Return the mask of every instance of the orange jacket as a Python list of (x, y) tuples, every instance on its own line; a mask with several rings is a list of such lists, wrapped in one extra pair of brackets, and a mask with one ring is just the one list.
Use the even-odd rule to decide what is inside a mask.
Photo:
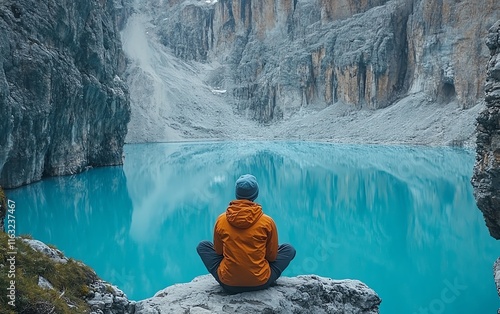
[(278, 246), (278, 236), (276, 226), (272, 218), (267, 215), (263, 214), (261, 205), (245, 199), (231, 201), (225, 213), (221, 214), (217, 219), (214, 230), (214, 248), (217, 254), (223, 255), (223, 259), (218, 269), (218, 275), (220, 280), (225, 284), (231, 286), (258, 286), (266, 283), (271, 273), (269, 263), (275, 260), (277, 256)]

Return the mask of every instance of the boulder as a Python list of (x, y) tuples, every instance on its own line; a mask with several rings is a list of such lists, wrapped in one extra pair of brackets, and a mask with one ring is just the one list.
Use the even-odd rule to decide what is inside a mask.
[(305, 275), (294, 277), (282, 277), (278, 279), (275, 285), (265, 290), (236, 294), (232, 295), (225, 293), (211, 275), (203, 275), (196, 278), (189, 283), (173, 285), (156, 293), (154, 297), (136, 303), (136, 314), (189, 313), (276, 313), (342, 313), (346, 314), (363, 313), (379, 313), (380, 298), (373, 290), (363, 283), (357, 280), (335, 280), (314, 275)]

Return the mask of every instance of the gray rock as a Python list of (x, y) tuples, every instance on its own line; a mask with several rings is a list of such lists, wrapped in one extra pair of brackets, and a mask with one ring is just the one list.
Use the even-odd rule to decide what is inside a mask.
[(135, 302), (128, 300), (127, 296), (118, 288), (102, 280), (98, 280), (90, 284), (90, 292), (87, 301), (91, 308), (91, 312), (106, 314), (131, 314), (135, 313)]
[(96, 312), (101, 311), (105, 308), (105, 303), (103, 300), (97, 299), (91, 299), (93, 300), (88, 300), (87, 302), (90, 306), (92, 310), (92, 311)]
[(4, 187), (15, 187), (38, 180), (43, 176), (73, 174), (84, 170), (90, 166), (116, 165), (122, 163), (122, 148), (130, 113), (129, 97), (126, 85), (120, 78), (125, 68), (125, 58), (122, 52), (118, 29), (119, 17), (114, 5), (123, 1), (88, 1), (50, 0), (46, 1), (26, 0), (7, 0), (0, 3), (0, 115), (2, 119), (0, 126), (0, 184)]
[(276, 285), (265, 290), (231, 295), (225, 294), (210, 274), (195, 278), (191, 283), (180, 284), (169, 287), (156, 293), (154, 297), (136, 303), (136, 313), (145, 314), (176, 313), (317, 313), (379, 313), (379, 305), (382, 301), (375, 292), (360, 281), (354, 280), (334, 280), (313, 275), (279, 278)]
[(48, 289), (50, 290), (54, 289), (52, 285), (48, 280), (41, 276), (39, 276), (38, 281), (38, 286), (44, 289)]
[(478, 206), (484, 216), (487, 226), (492, 237), (496, 239), (500, 239), (500, 97), (498, 96), (500, 92), (500, 78), (495, 73), (498, 66), (498, 59), (500, 56), (500, 20), (489, 29), (489, 34), (486, 41), (490, 52), (490, 59), (487, 64), (486, 93), (485, 99), (487, 104), (486, 108), (478, 115), (477, 122), (476, 161), (474, 167), (474, 172), (471, 181), (474, 188), (474, 195)]
[(49, 257), (52, 261), (59, 263), (67, 263), (68, 260), (61, 251), (53, 248), (51, 248), (44, 243), (38, 240), (21, 238), (22, 241), (26, 243), (34, 250), (42, 253)]
[[(478, 115), (477, 122), (476, 159), (471, 180), (474, 190), (474, 195), (478, 207), (482, 212), (491, 236), (496, 239), (500, 239), (500, 64), (500, 19), (489, 29), (489, 33), (486, 39), (486, 44), (490, 51), (490, 58), (487, 64), (487, 75), (485, 87), (486, 95), (485, 94), (486, 108)], [(500, 295), (500, 258), (494, 263), (493, 272), (498, 294)]]

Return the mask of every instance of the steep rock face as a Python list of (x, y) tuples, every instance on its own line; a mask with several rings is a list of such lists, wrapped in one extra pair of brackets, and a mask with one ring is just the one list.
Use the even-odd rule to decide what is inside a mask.
[(484, 66), (488, 57), (488, 52), (483, 41), (488, 29), (497, 20), (500, 7), (500, 1), (488, 1), (423, 0), (414, 2), (413, 9), (408, 24), (408, 59), (409, 77), (412, 91), (425, 90), (433, 100), (439, 103), (456, 100), (462, 108), (472, 107), (483, 97), (484, 89)]
[(129, 96), (126, 86), (119, 76), (125, 69), (125, 60), (121, 47), (117, 26), (121, 22), (115, 11), (115, 5), (120, 1), (54, 1), (21, 0), (17, 1), (3, 1), (0, 5), (0, 116), (4, 118), (0, 128), (0, 186), (14, 187), (35, 181), (46, 175), (60, 175), (76, 173), (90, 166), (116, 165), (122, 163), (122, 147), (130, 115)]
[[(405, 59), (406, 21), (410, 7), (404, 3), (394, 3), (371, 9), (354, 3), (350, 6), (338, 4), (342, 10), (336, 11), (335, 5), (325, 2), (325, 7), (314, 1), (220, 1), (215, 4), (184, 2), (172, 8), (166, 18), (162, 14), (159, 24), (166, 43), (178, 57), (200, 61), (217, 60), (223, 65), (214, 81), (231, 91), (238, 111), (249, 111), (251, 117), (264, 122), (283, 118), (303, 107), (312, 106), (323, 108), (338, 101), (374, 108), (383, 108), (398, 97), (406, 70), (398, 60)], [(365, 9), (365, 13), (348, 19), (334, 20), (333, 10), (341, 15), (361, 12)], [(197, 41), (184, 42), (185, 38), (191, 38), (197, 34), (202, 34)]]
[[(486, 40), (486, 44), (490, 51), (490, 56), (487, 66), (487, 75), (485, 87), (485, 94), (486, 108), (478, 115), (477, 122), (476, 159), (473, 171), (473, 175), (471, 182), (474, 188), (474, 195), (477, 205), (482, 212), (491, 236), (498, 240), (500, 237), (500, 19), (490, 28)], [(493, 268), (493, 274), (497, 289), (497, 292), (500, 296), (500, 258), (495, 261)]]
[(482, 66), (487, 57), (487, 51), (481, 41), (487, 26), (493, 23), (500, 6), (500, 2), (486, 0), (471, 2), (448, 0), (397, 0), (359, 1), (287, 0), (269, 1), (233, 0), (205, 1), (187, 0), (155, 4), (158, 12), (153, 14), (157, 33), (163, 38), (162, 42), (180, 58), (205, 62), (217, 61), (221, 65), (212, 78), (213, 86), (227, 89), (237, 109), (262, 122), (285, 118), (304, 107), (323, 108), (339, 102), (375, 109), (382, 108), (411, 93), (425, 92), (431, 101), (439, 103), (456, 101), (462, 109), (474, 106), (482, 94)]
[(278, 279), (276, 285), (265, 290), (231, 295), (225, 294), (211, 275), (205, 275), (196, 278), (190, 283), (174, 285), (159, 292), (152, 298), (136, 303), (136, 314), (187, 313), (299, 313), (342, 313), (346, 314), (359, 313), (379, 313), (379, 307), (381, 300), (375, 292), (360, 281), (354, 280), (333, 280), (312, 275), (293, 277), (283, 277)]
[(485, 98), (486, 102), (486, 106), (485, 110), (481, 112), (477, 119), (477, 126), (476, 159), (473, 176), (471, 181), (474, 188), (474, 194), (478, 207), (483, 213), (488, 228), (492, 237), (496, 239), (500, 239), (500, 21), (497, 21), (489, 30), (486, 43), (490, 51), (490, 56), (487, 66), (487, 75), (485, 87), (486, 94)]

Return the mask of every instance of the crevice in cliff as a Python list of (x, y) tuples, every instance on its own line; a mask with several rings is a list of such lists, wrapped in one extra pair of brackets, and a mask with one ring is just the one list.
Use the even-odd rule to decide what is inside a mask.
[(245, 4), (243, 10), (246, 10), (248, 6), (248, 19), (247, 32), (247, 36), (252, 33), (252, 30), (254, 26), (252, 22), (253, 22), (253, 14), (251, 5), (251, 1), (242, 0)]
[(401, 10), (402, 10), (401, 14), (397, 14), (397, 16), (393, 16), (392, 22), (394, 26), (400, 28), (395, 32), (396, 36), (396, 51), (399, 51), (400, 53), (398, 65), (398, 74), (397, 85), (393, 86), (394, 92), (395, 97), (398, 97), (409, 90), (409, 80), (405, 78), (407, 78), (408, 69), (409, 65), (409, 59), (408, 52), (409, 54), (408, 30), (407, 26), (410, 18), (411, 13), (413, 9), (413, 1), (408, 1), (411, 3), (406, 2)]
[(366, 65), (362, 59), (358, 63), (357, 83), (358, 87), (358, 102), (359, 100), (358, 106), (363, 107), (366, 103), (365, 99), (366, 87), (366, 74), (367, 68), (366, 70)]
[[(246, 19), (246, 15), (247, 5), (248, 4), (251, 2), (246, 0), (241, 0), (240, 7), (241, 8), (240, 13), (240, 18), (245, 24)], [(251, 21), (251, 10), (249, 10), (249, 18)], [(232, 0), (231, 3), (231, 7), (233, 7), (232, 4)]]
[(209, 28), (210, 34), (210, 41), (209, 50), (213, 49), (214, 45), (215, 38), (214, 31), (213, 23), (215, 12), (214, 10), (211, 10), (209, 16), (207, 20), (207, 27)]

